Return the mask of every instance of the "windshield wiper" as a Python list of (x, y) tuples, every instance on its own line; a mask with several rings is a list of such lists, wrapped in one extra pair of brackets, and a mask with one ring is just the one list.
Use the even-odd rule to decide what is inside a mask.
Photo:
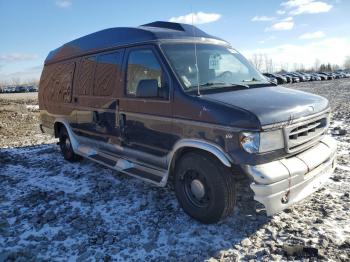
[[(214, 86), (217, 85), (227, 85), (227, 83), (223, 82), (206, 82), (208, 83), (199, 84), (200, 87)], [(192, 89), (193, 88), (197, 88), (197, 85), (192, 85), (188, 88)]]
[[(200, 91), (201, 92), (211, 92), (215, 90), (220, 91), (220, 90), (224, 92), (229, 91), (229, 89), (233, 88), (242, 89), (240, 88), (249, 89), (250, 87), (251, 86), (244, 84), (236, 83), (218, 82), (207, 82), (209, 83), (201, 84), (200, 83), (199, 87), (206, 87), (208, 88), (201, 88)], [(192, 93), (196, 90), (198, 86), (194, 85), (185, 91)]]
[(246, 84), (235, 83), (231, 83), (227, 85), (230, 87), (239, 87), (250, 88), (250, 86)]
[(262, 82), (258, 80), (259, 79), (253, 78), (252, 79), (246, 80), (242, 80), (242, 82)]
[[(244, 80), (241, 82), (255, 82), (255, 83), (251, 85), (255, 86), (253, 85), (259, 85), (259, 83), (263, 84), (265, 83), (255, 78), (250, 79), (252, 80)], [(276, 84), (271, 81), (267, 80), (268, 82), (264, 84), (271, 84), (275, 86), (278, 84)]]
[[(236, 87), (242, 87), (249, 88), (249, 85), (237, 83), (218, 82), (208, 82), (206, 83), (198, 85), (201, 87), (207, 87), (221, 85), (219, 86), (232, 87), (238, 86)], [(197, 87), (197, 85), (192, 85), (194, 86), (190, 86), (191, 89)]]

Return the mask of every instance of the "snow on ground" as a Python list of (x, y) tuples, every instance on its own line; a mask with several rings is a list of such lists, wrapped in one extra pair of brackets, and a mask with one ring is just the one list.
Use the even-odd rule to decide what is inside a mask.
[[(32, 102), (11, 102), (0, 100), (0, 261), (10, 260), (25, 261), (47, 260), (54, 261), (189, 261), (217, 260), (224, 261), (251, 260), (262, 261), (300, 260), (307, 261), (324, 260), (349, 261), (350, 247), (350, 218), (349, 203), (350, 181), (349, 177), (350, 123), (350, 106), (346, 102), (350, 96), (350, 80), (339, 80), (319, 83), (302, 83), (291, 87), (321, 94), (330, 99), (334, 113), (330, 130), (340, 127), (348, 131), (346, 135), (333, 135), (338, 140), (339, 166), (325, 187), (300, 203), (270, 218), (266, 217), (265, 212), (261, 205), (254, 201), (248, 179), (238, 182), (237, 208), (229, 218), (215, 225), (203, 225), (190, 218), (181, 210), (171, 187), (159, 188), (111, 170), (87, 160), (77, 163), (70, 163), (64, 160), (54, 139), (40, 133), (37, 127), (38, 115), (36, 104)], [(288, 245), (294, 248), (303, 247), (294, 256), (287, 254)], [(338, 92), (329, 92), (330, 87), (337, 88)]]

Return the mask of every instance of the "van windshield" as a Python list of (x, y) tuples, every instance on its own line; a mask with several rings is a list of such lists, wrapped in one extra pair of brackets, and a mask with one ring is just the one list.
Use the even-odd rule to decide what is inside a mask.
[(204, 44), (200, 43), (196, 44), (196, 49), (198, 65), (198, 78), (197, 72), (194, 43), (167, 43), (160, 46), (170, 62), (172, 67), (178, 76), (185, 92), (196, 92), (199, 84), (200, 92), (209, 90), (218, 92), (234, 89), (248, 88), (252, 86), (265, 86), (270, 84), (265, 77), (260, 74), (257, 70), (253, 68), (247, 60), (239, 53), (235, 50), (224, 46), (212, 44)]

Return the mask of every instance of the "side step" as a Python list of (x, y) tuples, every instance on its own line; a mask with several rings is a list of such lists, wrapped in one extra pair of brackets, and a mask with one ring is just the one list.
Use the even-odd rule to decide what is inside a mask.
[(146, 171), (144, 170), (139, 169), (135, 168), (130, 168), (123, 171), (129, 174), (134, 174), (134, 175), (139, 177), (143, 177), (150, 180), (154, 181), (158, 183), (160, 183), (162, 179), (162, 177)]
[(108, 158), (102, 156), (97, 154), (93, 155), (90, 156), (90, 157), (95, 160), (99, 162), (102, 162), (108, 166), (113, 167), (115, 166), (117, 162)]
[(90, 147), (80, 145), (76, 153), (96, 162), (118, 171), (157, 185), (160, 186), (165, 186), (165, 181), (162, 180), (167, 176), (167, 170), (160, 170), (152, 167), (146, 166), (126, 160), (118, 156), (110, 155), (110, 153), (106, 154), (102, 152), (98, 152)]

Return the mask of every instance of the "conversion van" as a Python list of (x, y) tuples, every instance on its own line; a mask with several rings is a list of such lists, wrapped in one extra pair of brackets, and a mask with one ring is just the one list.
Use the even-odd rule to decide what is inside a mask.
[(41, 120), (41, 130), (59, 138), (59, 144), (64, 158), (69, 161), (76, 161), (84, 157), (113, 169), (160, 186), (165, 186), (169, 180), (173, 181), (177, 198), (184, 211), (192, 217), (204, 223), (214, 223), (230, 214), (235, 205), (237, 177), (249, 175), (256, 200), (265, 206), (267, 215), (272, 215), (303, 199), (321, 186), (335, 168), (336, 143), (326, 134), (330, 119), (330, 104), (324, 97), (273, 85), (263, 76), (237, 51), (226, 41), (210, 35), (191, 25), (166, 22), (154, 22), (134, 28), (113, 28), (100, 31), (69, 42), (48, 54), (40, 80), (39, 101)]

